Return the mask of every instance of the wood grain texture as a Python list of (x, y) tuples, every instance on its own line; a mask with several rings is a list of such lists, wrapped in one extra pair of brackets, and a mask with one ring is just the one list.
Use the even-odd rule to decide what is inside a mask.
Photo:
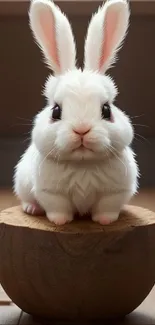
[(151, 225), (155, 223), (155, 213), (146, 209), (139, 207), (129, 205), (131, 206), (125, 206), (123, 210), (120, 214), (119, 218), (116, 222), (111, 224), (107, 226), (103, 226), (97, 223), (95, 223), (88, 219), (84, 220), (77, 219), (73, 222), (65, 225), (66, 226), (57, 226), (51, 223), (47, 218), (42, 216), (38, 217), (34, 216), (32, 217), (26, 214), (22, 211), (21, 206), (14, 206), (2, 211), (0, 215), (0, 225), (4, 223), (9, 226), (18, 227), (29, 228), (33, 230), (39, 230), (70, 234), (68, 233), (77, 234), (88, 234), (101, 232), (108, 233), (116, 233), (122, 231), (128, 231), (135, 227)]
[[(12, 191), (8, 190), (10, 189), (3, 190), (1, 188), (0, 193), (0, 211), (6, 208), (6, 207), (10, 207), (17, 204), (18, 201), (17, 200), (14, 196), (12, 192)], [(2, 306), (6, 305), (10, 305), (12, 301), (11, 300), (8, 296), (3, 289), (1, 285), (0, 286), (0, 312), (1, 314), (1, 310)], [(2, 321), (1, 317), (0, 320), (0, 324), (3, 324)], [(9, 324), (11, 325), (11, 320)]]
[(95, 224), (90, 221), (78, 221), (59, 229), (54, 227), (44, 218), (27, 217), (17, 207), (1, 212), (0, 221), (0, 280), (5, 290), (17, 305), (23, 310), (29, 313), (54, 319), (73, 320), (89, 320), (120, 316), (127, 314), (137, 307), (142, 302), (154, 285), (155, 279), (155, 214), (137, 207), (127, 207), (122, 214), (119, 221), (110, 226), (104, 227)]

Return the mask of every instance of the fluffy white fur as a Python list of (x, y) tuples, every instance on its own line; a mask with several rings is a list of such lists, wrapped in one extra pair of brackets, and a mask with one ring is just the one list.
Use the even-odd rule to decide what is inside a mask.
[[(14, 184), (15, 192), (21, 200), (24, 211), (31, 214), (36, 214), (45, 211), (49, 220), (59, 225), (69, 222), (73, 219), (74, 213), (79, 212), (82, 216), (90, 211), (93, 220), (102, 224), (107, 224), (114, 221), (118, 218), (120, 210), (129, 200), (136, 191), (137, 185), (138, 169), (130, 145), (133, 139), (133, 129), (129, 118), (113, 104), (118, 91), (112, 79), (104, 74), (114, 59), (115, 54), (125, 35), (128, 25), (129, 9), (126, 0), (109, 0), (92, 19), (89, 26), (85, 47), (85, 67), (84, 71), (75, 69), (75, 46), (70, 26), (67, 19), (54, 4), (47, 0), (34, 0), (31, 5), (30, 12), (30, 19), (33, 32), (56, 76), (50, 76), (45, 85), (45, 95), (48, 101), (47, 106), (35, 117), (31, 143), (16, 167), (14, 178)], [(50, 14), (52, 18), (49, 23), (56, 35), (49, 53), (48, 48), (47, 26), (39, 24), (40, 15), (46, 15), (46, 10), (51, 12), (47, 16), (50, 21)], [(113, 118), (113, 122), (101, 119), (101, 107), (106, 101), (110, 104)], [(52, 108), (56, 102), (62, 107), (62, 119), (56, 122), (52, 122)], [(83, 146), (81, 149), (81, 137), (73, 131), (80, 128), (90, 130), (83, 138)], [(112, 16), (114, 20), (114, 26), (107, 35), (107, 29)], [(96, 34), (95, 51), (93, 46), (94, 38)], [(62, 32), (62, 25), (66, 33)], [(68, 60), (69, 56), (73, 59)]]
[[(85, 68), (92, 69), (93, 71), (100, 70), (100, 72), (105, 73), (108, 68), (115, 62), (116, 55), (122, 44), (127, 32), (129, 21), (129, 16), (130, 14), (128, 2), (124, 0), (109, 0), (104, 4), (92, 18), (88, 30), (85, 45)], [(103, 61), (99, 67), (99, 62), (102, 56), (103, 57)]]
[[(30, 26), (33, 32), (34, 37), (36, 41), (42, 50), (44, 55), (47, 63), (51, 69), (55, 71), (55, 74), (59, 74), (64, 72), (69, 69), (73, 69), (75, 65), (76, 54), (74, 38), (72, 32), (71, 27), (68, 20), (64, 14), (60, 10), (52, 1), (44, 0), (33, 0), (31, 3), (29, 15), (30, 19)], [(56, 62), (54, 52), (55, 54), (57, 50), (57, 54), (58, 62)], [(51, 48), (51, 44), (55, 41), (55, 48)]]

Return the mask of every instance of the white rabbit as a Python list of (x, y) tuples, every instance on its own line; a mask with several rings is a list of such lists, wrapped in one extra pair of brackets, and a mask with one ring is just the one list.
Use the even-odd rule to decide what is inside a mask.
[(117, 220), (121, 209), (130, 199), (137, 190), (138, 168), (132, 151), (129, 147), (133, 139), (134, 132), (129, 118), (113, 104), (117, 93), (116, 86), (110, 77), (105, 74), (115, 60), (117, 52), (121, 45), (127, 32), (129, 20), (129, 6), (126, 0), (110, 0), (105, 3), (92, 18), (88, 28), (85, 44), (85, 57), (83, 70), (76, 68), (76, 49), (71, 27), (66, 17), (54, 3), (49, 0), (33, 0), (30, 9), (30, 26), (37, 41), (43, 52), (49, 66), (54, 72), (54, 76), (50, 75), (45, 86), (45, 95), (48, 101), (47, 106), (35, 117), (31, 143), (16, 167), (14, 178), (14, 189), (16, 194), (22, 202), (23, 210), (29, 214), (36, 215), (45, 212), (49, 220), (57, 225), (61, 225), (73, 220), (74, 214), (78, 212), (83, 217), (87, 212), (91, 213), (93, 221), (105, 225)]

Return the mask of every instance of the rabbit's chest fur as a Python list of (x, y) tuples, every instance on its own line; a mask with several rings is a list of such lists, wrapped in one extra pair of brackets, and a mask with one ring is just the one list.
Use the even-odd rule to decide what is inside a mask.
[[(95, 201), (97, 193), (99, 190), (101, 186), (101, 181), (98, 177), (96, 169), (82, 167), (84, 168), (79, 168), (73, 171), (75, 172), (71, 173), (70, 174), (64, 181), (67, 185), (68, 183), (68, 188), (66, 188), (65, 193), (69, 195), (73, 203), (78, 210), (82, 213), (83, 213), (87, 212)], [(62, 187), (66, 187), (64, 183)]]
[(37, 173), (35, 182), (38, 189), (38, 187), (42, 190), (44, 189), (52, 193), (61, 193), (66, 196), (70, 199), (77, 210), (82, 213), (85, 213), (89, 211), (96, 200), (98, 195), (102, 194), (113, 193), (127, 188), (131, 182), (131, 168), (124, 168), (123, 164), (121, 164), (119, 160), (109, 165), (102, 163), (98, 162), (93, 164), (89, 162), (83, 165), (79, 163), (74, 164), (70, 163), (71, 162), (58, 164), (46, 159), (42, 165), (41, 169), (34, 169), (40, 171)]
[(82, 213), (86, 213), (90, 208), (96, 197), (98, 191), (101, 187), (102, 182), (99, 176), (100, 172), (95, 168), (86, 167), (86, 166), (82, 167), (77, 165), (72, 167), (69, 163), (66, 163), (59, 165), (52, 163), (50, 165), (46, 162), (43, 167), (40, 174), (39, 179), (37, 179), (37, 186), (45, 189), (52, 193), (61, 193), (69, 197), (76, 209)]

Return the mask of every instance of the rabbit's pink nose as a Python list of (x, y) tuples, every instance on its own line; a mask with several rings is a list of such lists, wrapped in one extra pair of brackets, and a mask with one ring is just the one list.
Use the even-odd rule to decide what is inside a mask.
[(89, 126), (77, 126), (79, 127), (74, 127), (73, 131), (77, 134), (81, 135), (82, 136), (86, 135), (90, 130), (92, 128)]

